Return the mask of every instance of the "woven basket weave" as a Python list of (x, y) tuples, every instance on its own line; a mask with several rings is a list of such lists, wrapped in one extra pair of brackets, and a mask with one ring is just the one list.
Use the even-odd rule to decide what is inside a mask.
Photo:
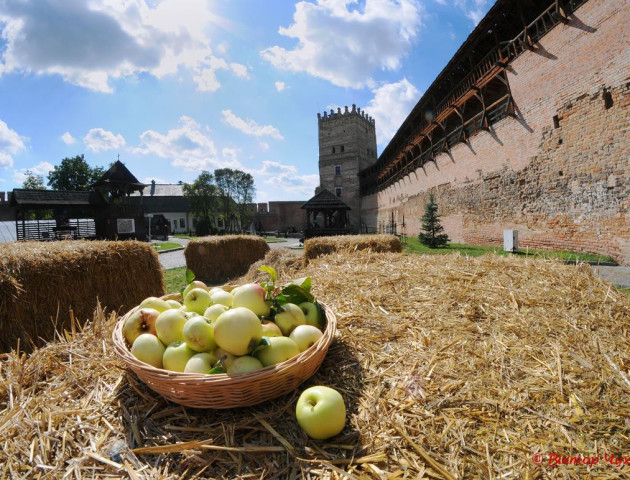
[[(188, 407), (197, 408), (222, 409), (255, 405), (293, 391), (303, 382), (312, 376), (320, 366), (334, 337), (336, 329), (336, 316), (330, 308), (320, 302), (325, 315), (326, 325), (323, 335), (312, 347), (287, 361), (252, 372), (235, 374), (215, 374), (211, 375), (173, 372), (153, 367), (135, 358), (131, 353), (122, 333), (124, 322), (138, 307), (131, 310), (117, 322), (112, 335), (115, 351), (133, 372), (153, 390), (169, 400)], [(173, 294), (161, 298), (179, 300), (179, 295)]]

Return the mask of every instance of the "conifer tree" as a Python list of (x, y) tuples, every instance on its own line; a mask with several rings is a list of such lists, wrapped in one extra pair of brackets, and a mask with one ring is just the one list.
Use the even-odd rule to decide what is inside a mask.
[(434, 199), (434, 195), (431, 193), (429, 197), (429, 201), (425, 206), (425, 212), (422, 218), (422, 230), (418, 237), (421, 243), (431, 248), (435, 248), (446, 245), (449, 241), (448, 235), (442, 232), (444, 230), (439, 220), (439, 215), (437, 214), (438, 206)]

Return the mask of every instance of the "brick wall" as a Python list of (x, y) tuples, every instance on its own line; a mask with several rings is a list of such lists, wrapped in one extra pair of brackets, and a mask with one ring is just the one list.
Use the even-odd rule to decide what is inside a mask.
[(517, 118), (506, 118), (495, 124), (490, 132), (482, 132), (472, 137), (467, 144), (458, 144), (450, 151), (380, 193), (362, 198), (363, 211), (372, 225), (390, 222), (392, 210), (399, 222), (404, 214), (407, 234), (417, 235), (429, 190), (435, 193), (444, 227), (453, 241), (502, 245), (503, 229), (518, 229), (520, 246), (524, 247), (586, 251), (610, 255), (626, 265), (630, 263), (630, 57), (626, 34), (630, 19), (630, 0), (589, 0), (572, 15), (568, 24), (560, 24), (542, 39), (535, 50), (521, 55), (508, 66), (508, 78), (517, 109)]
[(260, 222), (264, 231), (280, 231), (285, 232), (289, 229), (294, 229), (299, 232), (305, 228), (306, 224), (306, 212), (300, 208), (307, 200), (302, 201), (272, 201), (268, 204), (258, 204), (258, 216), (254, 218), (254, 222)]

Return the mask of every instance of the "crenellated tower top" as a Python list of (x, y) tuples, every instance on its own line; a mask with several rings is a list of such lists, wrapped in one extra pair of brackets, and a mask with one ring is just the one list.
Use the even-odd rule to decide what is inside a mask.
[(324, 111), (322, 115), (322, 113), (317, 113), (318, 121), (320, 122), (324, 122), (348, 116), (357, 116), (361, 118), (370, 124), (374, 126), (375, 122), (374, 118), (369, 115), (354, 104), (352, 104), (352, 108), (350, 111), (347, 105), (346, 107), (345, 105), (343, 113), (339, 106), (336, 113), (332, 108), (330, 112)]

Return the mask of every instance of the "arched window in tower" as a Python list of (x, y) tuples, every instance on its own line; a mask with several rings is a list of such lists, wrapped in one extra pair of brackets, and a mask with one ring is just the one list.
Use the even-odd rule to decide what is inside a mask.
[(335, 192), (337, 197), (341, 197), (342, 192), (342, 188), (341, 187), (337, 187), (335, 190)]
[(335, 148), (333, 145), (332, 149), (332, 153), (335, 154)]
[(335, 176), (341, 176), (341, 165), (336, 165), (335, 168)]
[(344, 147), (342, 144), (340, 147), (340, 151), (343, 152), (344, 152)]

